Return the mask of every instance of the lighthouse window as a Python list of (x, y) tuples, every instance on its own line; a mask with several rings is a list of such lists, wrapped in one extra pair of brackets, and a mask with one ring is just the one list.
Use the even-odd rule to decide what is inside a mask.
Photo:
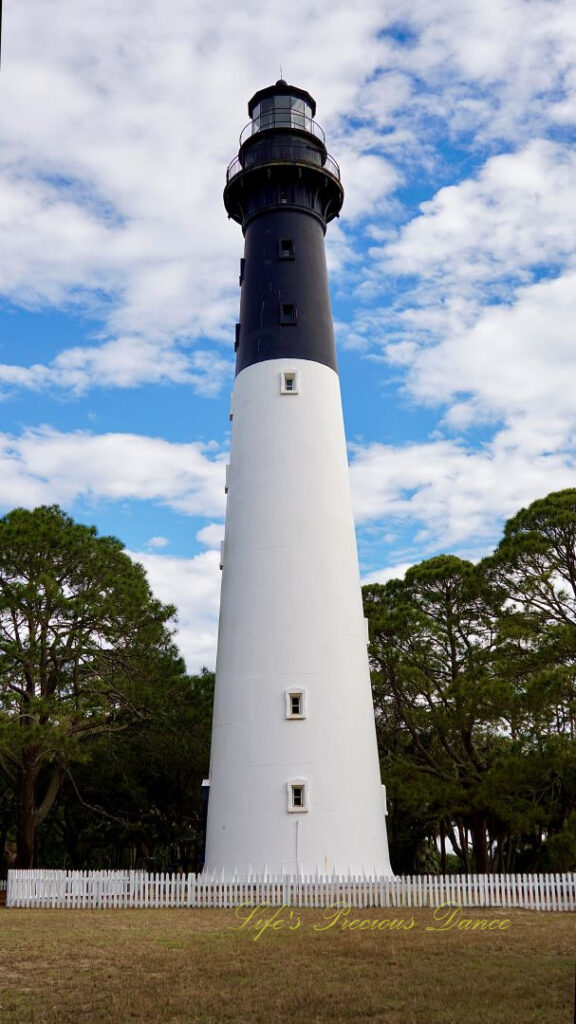
[(235, 338), (234, 351), (237, 351), (239, 346), (240, 336), (240, 323), (236, 323), (235, 328)]
[(280, 323), (284, 325), (292, 325), (297, 323), (297, 307), (293, 304), (282, 303), (280, 307)]
[(287, 719), (304, 719), (306, 716), (305, 701), (305, 691), (301, 689), (292, 689), (285, 692), (285, 714)]
[(291, 95), (283, 94), (264, 98), (252, 109), (253, 132), (276, 126), (281, 127), (287, 127), (306, 128), (306, 120), (312, 117), (312, 107), (302, 99)]
[(280, 388), (281, 394), (298, 394), (298, 375), (296, 371), (290, 371), (286, 370), (281, 372), (281, 386)]
[(299, 779), (288, 782), (288, 812), (305, 812), (309, 810), (309, 798), (308, 785), (305, 780)]
[(279, 239), (279, 259), (288, 259), (293, 260), (295, 257), (295, 247), (293, 239)]

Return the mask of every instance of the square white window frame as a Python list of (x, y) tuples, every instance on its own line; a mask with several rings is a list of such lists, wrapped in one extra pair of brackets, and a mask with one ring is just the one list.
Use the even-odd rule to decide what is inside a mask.
[[(292, 720), (301, 720), (307, 718), (307, 705), (306, 692), (303, 688), (293, 687), (285, 690), (285, 718)], [(299, 714), (293, 714), (291, 707), (291, 699), (294, 695), (300, 698), (300, 706), (301, 710)]]
[[(302, 779), (290, 779), (287, 784), (287, 809), (289, 813), (307, 813), (310, 808), (310, 790), (308, 780)], [(302, 806), (293, 806), (293, 793), (294, 787), (301, 787), (303, 791), (304, 802)]]
[[(280, 376), (280, 393), (284, 395), (294, 395), (299, 393), (299, 374), (297, 370), (286, 369), (281, 371)], [(288, 378), (292, 381), (292, 387), (290, 388), (286, 386)]]

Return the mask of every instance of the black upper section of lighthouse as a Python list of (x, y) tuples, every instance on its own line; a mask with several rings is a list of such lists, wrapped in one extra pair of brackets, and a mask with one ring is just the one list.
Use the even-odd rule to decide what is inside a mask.
[(240, 277), (242, 288), (240, 318), (236, 333), (237, 373), (254, 363), (277, 358), (311, 359), (337, 369), (324, 246), (325, 225), (339, 214), (344, 199), (338, 166), (326, 149), (323, 130), (313, 119), (317, 105), (309, 93), (279, 80), (275, 85), (257, 92), (247, 105), (251, 120), (241, 134), (239, 154), (228, 167), (224, 201), (229, 216), (243, 226), (245, 251)]

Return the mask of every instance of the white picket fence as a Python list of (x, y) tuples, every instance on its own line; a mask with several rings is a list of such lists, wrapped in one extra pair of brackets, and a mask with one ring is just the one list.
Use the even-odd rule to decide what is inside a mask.
[(230, 881), (194, 874), (184, 875), (127, 871), (12, 870), (8, 874), (7, 907), (80, 908), (162, 908), (185, 907), (229, 908), (245, 905), (320, 907), (343, 905), (354, 907), (435, 907), (449, 902), (464, 907), (521, 908), (542, 911), (576, 911), (576, 877), (575, 873), (563, 874), (408, 876), (371, 878), (301, 877), (283, 876)]

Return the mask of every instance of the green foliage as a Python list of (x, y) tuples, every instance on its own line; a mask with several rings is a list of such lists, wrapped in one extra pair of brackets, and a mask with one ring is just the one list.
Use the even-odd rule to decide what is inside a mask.
[(127, 727), (145, 713), (144, 692), (160, 682), (167, 666), (181, 665), (167, 626), (174, 610), (153, 599), (143, 568), (131, 561), (116, 538), (98, 536), (95, 528), (77, 524), (56, 506), (15, 510), (0, 520), (0, 773), (16, 795), (18, 865), (32, 865), (35, 832), (52, 807), (70, 766), (84, 760), (86, 740)]
[(151, 870), (200, 869), (202, 865), (204, 820), (201, 792), (202, 780), (208, 773), (214, 676), (206, 670), (192, 678), (176, 673), (163, 679), (163, 685), (155, 688), (147, 705), (147, 714), (130, 729), (98, 735), (86, 745), (87, 758), (64, 783), (56, 810), (39, 830), (38, 840), (43, 865), (84, 869), (95, 868), (145, 867)]
[[(533, 503), (510, 520), (495, 554), (477, 565), (445, 554), (412, 567), (403, 579), (364, 588), (378, 738), (389, 807), (389, 834), (394, 869), (406, 873), (460, 870), (576, 870), (576, 490), (566, 490)], [(169, 626), (174, 611), (153, 599), (143, 570), (126, 556), (119, 541), (76, 523), (54, 506), (29, 512), (19, 509), (0, 520), (0, 847), (12, 851), (17, 842), (20, 864), (31, 863), (37, 834), (39, 864), (78, 867), (200, 868), (202, 861), (203, 813), (201, 783), (208, 770), (214, 678), (208, 671), (190, 679), (173, 645)]]
[(576, 868), (576, 846), (573, 841), (576, 749), (576, 490), (566, 490), (535, 502), (509, 520), (496, 553), (476, 566), (451, 556), (438, 556), (409, 569), (404, 580), (365, 588), (365, 608), (370, 622), (373, 681), (383, 774), (388, 783), (392, 856), (397, 869), (415, 871), (432, 840), (440, 840), (440, 860), (447, 866), (446, 838), (457, 853), (462, 869), (495, 870)]
[[(393, 783), (392, 800), (399, 801), (401, 815), (414, 808), (415, 799), (426, 808), (427, 832), (453, 829), (452, 819), (471, 828), (474, 836), (480, 837), (489, 813), (484, 792), (484, 778), (494, 742), (489, 725), (499, 723), (501, 699), (492, 685), (490, 659), (494, 644), (496, 607), (492, 595), (471, 563), (449, 556), (436, 557), (408, 570), (404, 581), (393, 581), (368, 595), (367, 610), (371, 625), (371, 659), (381, 741), (393, 730), (404, 735), (403, 750), (397, 744), (386, 768)], [(486, 870), (487, 846), (479, 837), (474, 843), (477, 869)], [(412, 769), (408, 782), (404, 772), (408, 752)], [(455, 833), (450, 837), (454, 847), (459, 844)]]

